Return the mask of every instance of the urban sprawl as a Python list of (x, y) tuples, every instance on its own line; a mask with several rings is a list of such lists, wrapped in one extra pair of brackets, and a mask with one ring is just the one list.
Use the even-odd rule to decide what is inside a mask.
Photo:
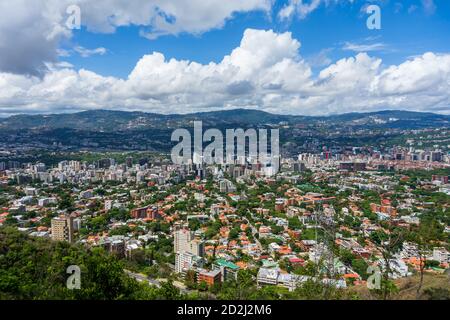
[(0, 162), (1, 200), (0, 225), (13, 227), (32, 236), (73, 243), (89, 248), (101, 247), (125, 262), (126, 272), (132, 277), (153, 286), (159, 286), (170, 279), (181, 292), (201, 291), (219, 294), (223, 283), (238, 280), (240, 272), (248, 272), (259, 288), (269, 288), (290, 294), (310, 282), (345, 291), (368, 288), (381, 296), (390, 294), (391, 283), (425, 274), (435, 276), (448, 272), (450, 260), (450, 238), (449, 215), (450, 210), (449, 155), (437, 149), (421, 150), (394, 147), (385, 152), (359, 152), (358, 148), (343, 153), (325, 152), (314, 154), (304, 153), (294, 157), (282, 157), (280, 171), (274, 175), (267, 175), (267, 169), (258, 164), (201, 165), (197, 164), (174, 165), (167, 156), (148, 158), (127, 157), (121, 162), (106, 157), (92, 162), (68, 160), (51, 166), (41, 163)]

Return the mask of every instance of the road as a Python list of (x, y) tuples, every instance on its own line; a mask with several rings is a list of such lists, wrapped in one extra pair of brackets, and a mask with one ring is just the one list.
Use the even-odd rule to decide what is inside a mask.
[[(165, 279), (161, 279), (159, 280), (153, 279), (145, 275), (140, 273), (136, 273), (128, 270), (124, 270), (129, 276), (140, 282), (143, 282), (147, 281), (149, 285), (151, 285), (155, 286), (159, 288), (161, 287), (161, 282), (168, 281)], [(193, 291), (186, 289), (186, 288), (181, 282), (177, 281), (173, 281), (173, 285), (180, 290), (181, 293), (186, 294), (193, 292)]]
[(140, 273), (135, 273), (128, 270), (124, 270), (129, 276), (140, 282), (144, 282), (147, 281), (149, 285), (153, 285), (159, 287), (157, 288), (161, 287), (161, 283), (160, 282), (145, 275)]
[(253, 237), (255, 242), (258, 246), (261, 252), (262, 250), (263, 252), (263, 248), (261, 244), (257, 238), (255, 236), (258, 232), (256, 228), (245, 216), (243, 219), (244, 220), (245, 220), (250, 227), (252, 231)]

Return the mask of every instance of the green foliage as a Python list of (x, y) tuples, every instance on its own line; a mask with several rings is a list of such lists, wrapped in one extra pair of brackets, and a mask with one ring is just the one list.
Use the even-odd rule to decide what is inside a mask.
[(8, 200), (6, 198), (2, 197), (0, 197), (0, 206), (3, 206), (7, 204), (8, 202)]
[(221, 291), (218, 296), (219, 299), (230, 300), (248, 300), (251, 296), (253, 294), (257, 291), (256, 285), (256, 281), (254, 281), (254, 277), (251, 271), (245, 270), (239, 270), (238, 272), (237, 281), (227, 281), (223, 283)]
[(195, 231), (199, 229), (201, 225), (201, 224), (199, 220), (199, 219), (194, 218), (189, 220), (189, 229), (193, 231)]
[(176, 287), (174, 286), (172, 281), (168, 281), (164, 283), (163, 283), (160, 289), (157, 290), (158, 295), (160, 299), (167, 300), (176, 300), (181, 299), (184, 297), (180, 294), (180, 290)]
[(425, 268), (439, 267), (440, 263), (439, 261), (431, 260), (426, 260), (425, 263)]
[(346, 249), (342, 249), (339, 251), (339, 255), (342, 262), (346, 265), (350, 265), (355, 258), (355, 256), (350, 250)]
[(315, 229), (311, 228), (306, 228), (302, 231), (301, 235), (301, 239), (304, 240), (314, 240), (316, 237), (316, 233)]
[(194, 270), (188, 270), (186, 273), (185, 279), (185, 283), (187, 287), (187, 288), (191, 289), (195, 289), (197, 287), (197, 283), (196, 274)]
[(316, 266), (313, 262), (309, 261), (303, 266), (299, 266), (294, 269), (293, 273), (299, 275), (314, 276), (316, 273)]
[(131, 215), (130, 215), (128, 210), (115, 208), (112, 208), (108, 213), (107, 215), (109, 219), (113, 219), (119, 221), (125, 221), (131, 218)]
[(294, 293), (296, 299), (312, 300), (335, 300), (344, 299), (345, 297), (344, 291), (335, 287), (331, 285), (327, 285), (321, 282), (313, 280), (308, 280), (296, 289)]
[(221, 223), (218, 221), (214, 221), (207, 229), (205, 233), (206, 240), (207, 239), (211, 239), (219, 233), (221, 227)]
[(62, 210), (66, 209), (70, 211), (74, 211), (73, 205), (74, 207), (74, 201), (70, 195), (71, 194), (65, 193), (61, 196), (61, 198), (59, 202), (58, 208)]
[(380, 230), (376, 230), (370, 234), (370, 240), (379, 245), (383, 242), (388, 240), (389, 238), (389, 236), (384, 232)]
[[(48, 299), (95, 299), (99, 300), (122, 299), (141, 299), (165, 297), (154, 288), (142, 285), (125, 274), (122, 263), (115, 258), (99, 248), (88, 250), (83, 247), (61, 242), (55, 242), (45, 239), (29, 237), (13, 228), (0, 228), (0, 299), (31, 299), (35, 300)], [(70, 290), (66, 288), (66, 282), (69, 275), (65, 272), (70, 265), (78, 265), (81, 270), (81, 290)]]
[(383, 276), (381, 280), (381, 285), (380, 289), (374, 289), (370, 291), (376, 295), (379, 299), (387, 300), (390, 296), (399, 292), (399, 290), (393, 281)]
[(240, 229), (236, 228), (232, 228), (229, 233), (229, 240), (234, 240), (238, 238), (240, 231)]
[(292, 217), (294, 218), (289, 218), (288, 220), (290, 230), (291, 229), (300, 229), (302, 226), (302, 224), (298, 218), (299, 217)]
[(362, 278), (363, 280), (367, 280), (368, 276), (367, 271), (368, 266), (367, 262), (363, 259), (354, 259), (351, 264), (354, 271), (359, 274)]
[(450, 300), (450, 290), (449, 290), (445, 288), (427, 288), (429, 289), (425, 289), (425, 295), (427, 296), (428, 300)]
[(121, 235), (125, 236), (132, 230), (126, 225), (113, 229), (112, 228), (109, 232), (109, 236)]

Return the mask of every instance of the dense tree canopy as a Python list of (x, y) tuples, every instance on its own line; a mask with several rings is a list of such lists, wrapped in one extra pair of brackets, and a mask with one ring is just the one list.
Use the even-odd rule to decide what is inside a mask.
[[(163, 298), (167, 295), (157, 289), (141, 284), (127, 276), (123, 269), (123, 264), (100, 248), (89, 250), (83, 247), (61, 242), (55, 242), (45, 239), (29, 237), (13, 228), (3, 227), (0, 231), (0, 299), (91, 299), (102, 300), (109, 299), (152, 299)], [(81, 270), (81, 288), (77, 290), (68, 290), (65, 284), (69, 276), (66, 271), (70, 265), (78, 265)]]

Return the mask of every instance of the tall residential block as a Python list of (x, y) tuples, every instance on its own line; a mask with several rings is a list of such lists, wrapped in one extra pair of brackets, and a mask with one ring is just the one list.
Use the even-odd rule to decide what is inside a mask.
[(52, 235), (52, 239), (58, 241), (66, 241), (70, 243), (74, 242), (73, 241), (73, 217), (67, 216), (69, 217), (57, 217), (52, 219), (51, 221)]

